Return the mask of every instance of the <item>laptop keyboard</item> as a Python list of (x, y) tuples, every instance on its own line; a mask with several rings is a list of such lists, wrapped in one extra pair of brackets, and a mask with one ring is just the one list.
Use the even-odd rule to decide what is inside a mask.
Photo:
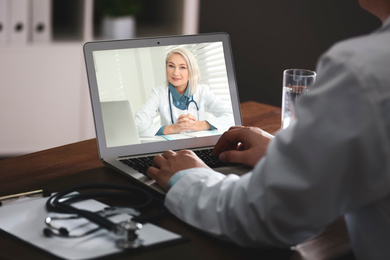
[[(123, 163), (133, 168), (139, 172), (145, 175), (148, 168), (148, 167), (153, 166), (153, 160), (154, 156), (146, 156), (148, 157), (129, 158), (119, 160)], [(211, 148), (209, 149), (199, 150), (195, 150), (194, 153), (201, 159), (211, 168), (215, 168), (219, 167), (232, 165), (233, 164), (229, 164), (219, 161), (219, 159), (211, 154), (213, 149)]]

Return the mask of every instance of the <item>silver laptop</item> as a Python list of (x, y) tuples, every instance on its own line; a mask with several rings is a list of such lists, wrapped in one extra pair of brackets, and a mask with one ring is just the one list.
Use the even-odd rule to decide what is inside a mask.
[[(99, 154), (102, 161), (107, 165), (131, 177), (160, 192), (165, 193), (145, 172), (153, 157), (167, 150), (192, 149), (198, 154), (209, 153), (223, 132), (227, 130), (232, 125), (242, 125), (239, 100), (237, 89), (230, 42), (228, 35), (223, 33), (182, 36), (163, 37), (122, 40), (89, 42), (84, 45), (84, 52), (94, 118)], [(196, 114), (197, 120), (206, 120), (210, 125), (210, 129), (199, 131), (187, 131), (173, 134), (165, 135), (159, 130), (171, 122), (176, 122), (178, 110), (173, 103), (173, 97), (168, 88), (166, 57), (168, 52), (177, 48), (184, 48), (190, 51), (198, 64), (200, 75), (200, 82), (198, 86), (203, 92), (194, 94), (187, 107), (184, 111)], [(218, 171), (225, 173), (234, 173), (241, 174), (249, 169), (235, 165), (223, 165), (216, 163), (213, 167)], [(157, 108), (156, 102), (161, 107)]]

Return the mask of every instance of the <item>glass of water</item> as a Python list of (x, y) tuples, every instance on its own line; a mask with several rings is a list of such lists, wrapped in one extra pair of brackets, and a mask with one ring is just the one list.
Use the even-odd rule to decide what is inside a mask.
[(310, 86), (314, 83), (316, 76), (316, 72), (310, 70), (302, 69), (286, 69), (283, 73), (283, 82), (282, 105), (282, 128), (284, 129), (288, 127), (292, 121), (296, 119), (295, 105), (300, 96), (304, 95), (308, 91)]

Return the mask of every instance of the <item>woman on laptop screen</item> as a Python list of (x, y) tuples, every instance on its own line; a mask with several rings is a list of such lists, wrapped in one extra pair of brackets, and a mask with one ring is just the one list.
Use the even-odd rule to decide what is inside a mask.
[[(136, 116), (136, 124), (140, 136), (166, 135), (205, 130), (227, 130), (230, 126), (234, 125), (234, 121), (231, 106), (226, 104), (210, 91), (207, 85), (199, 84), (200, 80), (200, 73), (197, 61), (192, 53), (188, 50), (184, 48), (177, 48), (170, 51), (166, 57), (166, 74), (167, 80), (166, 85), (156, 87), (152, 91), (149, 97)], [(153, 119), (159, 113), (160, 115), (160, 125), (153, 124)], [(213, 116), (209, 118), (206, 117), (207, 112)]]

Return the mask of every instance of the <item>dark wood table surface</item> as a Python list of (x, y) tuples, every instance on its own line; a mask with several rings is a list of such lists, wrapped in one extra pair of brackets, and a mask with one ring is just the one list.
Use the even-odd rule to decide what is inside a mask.
[[(139, 185), (124, 176), (104, 166), (98, 156), (96, 139), (91, 139), (26, 155), (0, 160), (0, 196), (33, 190), (44, 189), (54, 192), (80, 184), (95, 182)], [(135, 252), (130, 252), (115, 256), (113, 259), (200, 259), (263, 259), (302, 259), (296, 253), (291, 254), (290, 250), (260, 249), (249, 249), (216, 239), (184, 223), (171, 214), (168, 213), (153, 223), (187, 237), (188, 241), (153, 249)], [(280, 108), (254, 102), (246, 102), (241, 104), (241, 110), (243, 117), (243, 124), (249, 126), (257, 126), (273, 134), (280, 129)], [(0, 259), (54, 259), (56, 258), (16, 239), (3, 232), (0, 235)]]

